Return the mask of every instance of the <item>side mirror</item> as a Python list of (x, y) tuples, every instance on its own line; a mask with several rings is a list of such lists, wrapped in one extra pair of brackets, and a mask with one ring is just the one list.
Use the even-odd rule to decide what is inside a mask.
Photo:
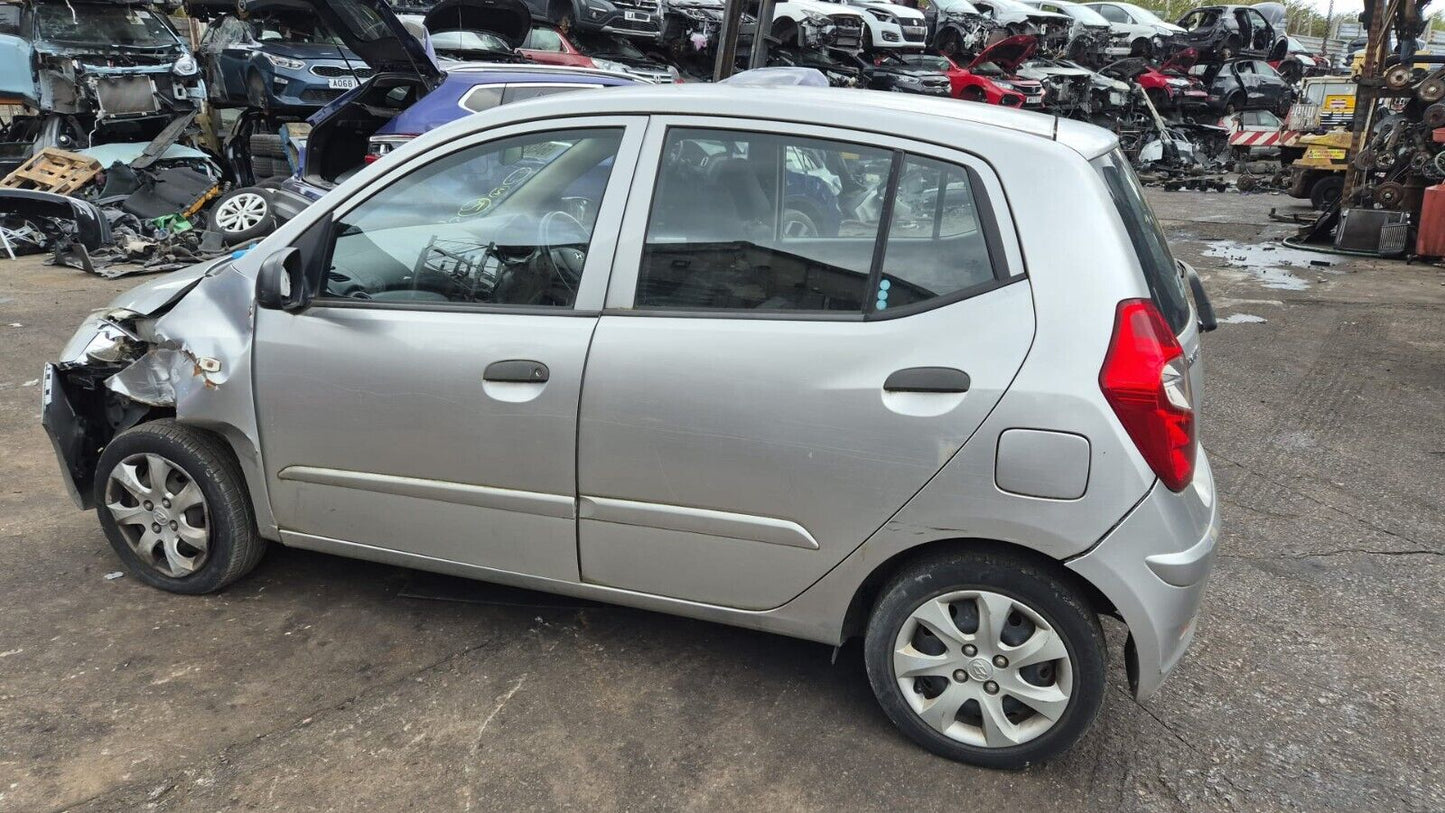
[(311, 298), (305, 278), (301, 252), (296, 247), (287, 247), (274, 252), (262, 260), (256, 283), (256, 301), (259, 307), (273, 310), (296, 311), (308, 306)]

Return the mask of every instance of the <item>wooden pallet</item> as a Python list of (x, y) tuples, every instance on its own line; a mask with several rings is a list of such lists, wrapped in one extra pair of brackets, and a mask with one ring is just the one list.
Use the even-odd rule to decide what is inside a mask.
[(50, 147), (46, 147), (0, 181), (0, 188), (31, 189), (65, 195), (72, 194), (91, 182), (103, 168), (98, 161), (87, 156)]

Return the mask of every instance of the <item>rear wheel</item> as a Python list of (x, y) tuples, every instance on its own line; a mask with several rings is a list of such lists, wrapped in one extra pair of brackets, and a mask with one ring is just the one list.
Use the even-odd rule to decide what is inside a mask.
[(1105, 681), (1105, 644), (1097, 618), (1076, 588), (1038, 563), (999, 553), (963, 552), (925, 559), (902, 570), (885, 586), (869, 620), (865, 642), (865, 660), (870, 682), (883, 710), (905, 734), (930, 751), (952, 759), (994, 768), (1019, 768), (1053, 757), (1073, 745), (1091, 725), (1101, 706)]
[(1132, 41), (1130, 55), (1134, 57), (1151, 58), (1153, 54), (1153, 47), (1150, 40), (1142, 37)]
[(116, 436), (103, 451), (96, 471), (95, 500), (100, 523), (112, 547), (136, 578), (154, 587), (177, 593), (198, 594), (219, 590), (252, 570), (262, 557), (266, 544), (257, 531), (253, 510), (237, 463), (219, 438), (168, 419), (139, 425)]

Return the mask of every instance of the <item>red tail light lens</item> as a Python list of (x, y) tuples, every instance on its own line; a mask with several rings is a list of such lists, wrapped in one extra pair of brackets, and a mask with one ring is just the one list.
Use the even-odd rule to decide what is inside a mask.
[(1103, 394), (1143, 457), (1164, 484), (1173, 491), (1183, 490), (1192, 480), (1197, 442), (1187, 359), (1174, 334), (1154, 304), (1145, 298), (1119, 302), (1113, 336), (1099, 378)]

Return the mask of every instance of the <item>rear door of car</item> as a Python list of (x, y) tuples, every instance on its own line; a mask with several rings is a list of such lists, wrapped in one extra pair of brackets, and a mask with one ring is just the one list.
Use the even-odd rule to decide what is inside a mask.
[[(585, 582), (752, 610), (779, 606), (806, 589), (877, 530), (966, 443), (1012, 380), (1030, 345), (1034, 324), (1030, 293), (1003, 189), (985, 161), (973, 155), (896, 138), (797, 124), (700, 117), (653, 117), (645, 140), (603, 312), (590, 350), (582, 398), (578, 453), (580, 569)], [(970, 496), (959, 494), (961, 514)]]

